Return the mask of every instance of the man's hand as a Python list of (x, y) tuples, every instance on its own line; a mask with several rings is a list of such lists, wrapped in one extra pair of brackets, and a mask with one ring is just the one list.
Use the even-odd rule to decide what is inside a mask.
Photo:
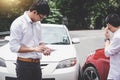
[(110, 39), (110, 35), (108, 27), (106, 27), (105, 30), (105, 35), (106, 39)]
[(105, 30), (105, 38), (106, 36), (105, 43), (105, 51), (107, 49), (110, 44), (110, 35), (108, 27), (106, 27)]
[(55, 50), (48, 47), (44, 45), (46, 44), (42, 44), (40, 45), (39, 46), (34, 48), (35, 53), (36, 52), (40, 52), (47, 56), (50, 55), (51, 52)]
[(42, 45), (38, 46), (32, 49), (35, 49), (32, 51), (37, 52), (41, 52), (41, 53), (46, 49), (45, 46)]
[(43, 54), (47, 56), (51, 54), (51, 52), (55, 51), (54, 50), (47, 47), (46, 48), (43, 52)]

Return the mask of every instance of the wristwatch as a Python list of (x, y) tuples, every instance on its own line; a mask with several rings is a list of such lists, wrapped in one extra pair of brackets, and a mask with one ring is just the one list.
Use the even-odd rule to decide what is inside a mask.
[(104, 39), (105, 43), (107, 41), (110, 41), (110, 38), (108, 38)]

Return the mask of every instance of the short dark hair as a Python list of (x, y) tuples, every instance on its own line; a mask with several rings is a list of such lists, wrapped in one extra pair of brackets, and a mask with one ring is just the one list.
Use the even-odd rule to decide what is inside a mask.
[(106, 17), (105, 22), (107, 25), (108, 23), (113, 26), (115, 27), (119, 27), (120, 25), (120, 18), (118, 14), (110, 14)]
[(30, 6), (29, 10), (31, 11), (35, 10), (39, 13), (38, 14), (48, 15), (47, 16), (50, 14), (50, 8), (47, 1), (45, 0), (39, 0), (35, 2)]

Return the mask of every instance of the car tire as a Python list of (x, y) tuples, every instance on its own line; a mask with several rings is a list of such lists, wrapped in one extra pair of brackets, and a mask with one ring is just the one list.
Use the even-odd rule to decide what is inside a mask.
[(82, 75), (82, 79), (85, 80), (100, 80), (97, 70), (92, 66), (89, 66), (85, 68)]

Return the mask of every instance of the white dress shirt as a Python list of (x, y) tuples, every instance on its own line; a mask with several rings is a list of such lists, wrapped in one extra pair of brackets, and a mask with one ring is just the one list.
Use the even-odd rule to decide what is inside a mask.
[(106, 49), (105, 50), (105, 55), (110, 57), (110, 68), (108, 76), (108, 79), (119, 80), (120, 80), (120, 68), (119, 70), (120, 66), (120, 29), (118, 29), (114, 34), (114, 35), (108, 48)]
[(27, 58), (32, 58), (34, 59), (39, 58), (40, 60), (41, 56), (41, 53), (37, 52), (20, 53), (19, 54), (18, 52), (20, 48), (21, 44), (22, 45), (29, 47), (35, 47), (39, 45), (40, 42), (41, 44), (41, 25), (40, 21), (36, 22), (33, 23), (29, 16), (28, 17), (27, 10), (23, 15), (19, 17), (15, 20), (13, 22), (10, 29), (10, 43), (9, 41), (11, 51), (14, 52), (18, 53), (18, 56), (18, 57)]

